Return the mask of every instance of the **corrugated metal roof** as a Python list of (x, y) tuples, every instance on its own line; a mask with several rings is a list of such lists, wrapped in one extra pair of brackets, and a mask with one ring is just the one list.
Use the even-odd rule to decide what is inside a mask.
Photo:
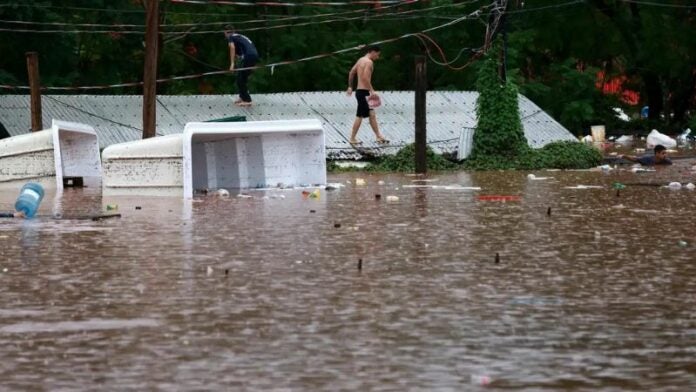
[[(237, 96), (227, 95), (176, 96), (158, 96), (157, 113), (157, 135), (164, 135), (182, 132), (187, 122), (204, 121), (225, 117), (243, 115), (250, 121), (311, 118), (318, 118), (322, 123), (326, 133), (327, 154), (333, 158), (360, 158), (360, 154), (348, 144), (355, 113), (355, 99), (342, 92), (297, 92), (299, 93), (254, 94), (254, 107), (241, 108), (231, 104)], [(101, 147), (139, 139), (142, 134), (142, 96), (67, 95), (44, 95), (42, 101), (43, 124), (47, 128), (54, 119), (84, 123), (93, 126), (97, 132)], [(460, 135), (464, 128), (474, 128), (476, 124), (475, 104), (479, 93), (464, 91), (435, 91), (427, 93), (427, 125), (428, 141), (435, 150), (441, 152), (454, 152), (458, 147)], [(364, 141), (364, 147), (376, 154), (390, 154), (414, 140), (414, 93), (410, 91), (381, 92), (382, 106), (376, 110), (380, 129), (392, 142), (391, 147), (380, 148), (374, 141), (374, 136), (367, 121), (363, 121), (358, 138)], [(519, 95), (519, 106), (525, 134), (531, 147), (538, 148), (552, 141), (576, 139), (572, 134), (527, 98)], [(30, 97), (26, 95), (0, 95), (0, 120), (12, 136), (27, 133), (30, 127)]]

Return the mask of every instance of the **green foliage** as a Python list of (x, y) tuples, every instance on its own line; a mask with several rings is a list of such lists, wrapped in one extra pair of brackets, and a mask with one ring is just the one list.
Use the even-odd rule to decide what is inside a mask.
[(517, 156), (511, 159), (508, 157), (492, 155), (468, 160), (464, 162), (463, 167), (467, 169), (478, 170), (503, 170), (507, 169), (526, 170), (535, 170), (544, 168), (567, 169), (584, 169), (594, 167), (600, 164), (602, 160), (602, 155), (600, 151), (593, 147), (582, 143), (569, 141), (551, 143), (538, 150), (527, 148)]
[[(396, 155), (382, 157), (366, 168), (367, 171), (388, 172), (415, 172), (415, 144), (409, 144), (401, 149)], [(453, 170), (459, 167), (458, 165), (445, 159), (445, 158), (437, 154), (428, 146), (426, 149), (426, 159), (428, 171), (438, 171)]]

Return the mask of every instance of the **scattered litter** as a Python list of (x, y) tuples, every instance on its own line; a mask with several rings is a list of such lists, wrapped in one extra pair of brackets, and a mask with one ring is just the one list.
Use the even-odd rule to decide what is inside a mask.
[(301, 260), (296, 260), (295, 263), (297, 264), (301, 264), (304, 262)]
[(470, 377), (471, 383), (476, 385), (483, 386), (487, 386), (491, 383), (491, 379), (489, 376), (485, 375), (471, 375)]
[(544, 180), (553, 179), (553, 177), (537, 177), (533, 174), (528, 174), (527, 178), (530, 180)]
[(611, 165), (605, 164), (600, 166), (597, 168), (603, 171), (609, 171), (614, 169), (610, 166)]
[(379, 180), (378, 183), (378, 185), (383, 185), (386, 183), (382, 180)]
[(614, 182), (612, 185), (613, 189), (618, 190), (622, 190), (626, 188), (627, 187), (623, 184), (618, 182)]
[(381, 194), (375, 194), (375, 198), (376, 200), (380, 200), (381, 198)]
[(649, 134), (647, 138), (646, 147), (650, 149), (654, 148), (657, 145), (663, 145), (666, 149), (676, 148), (677, 144), (676, 140), (668, 136), (661, 133), (654, 128)]
[(135, 206), (135, 210), (142, 210), (142, 207), (140, 206)]
[(120, 218), (121, 216), (121, 214), (116, 214), (97, 215), (89, 217), (86, 219), (90, 219), (93, 221), (99, 221), (112, 218)]
[(685, 247), (689, 244), (687, 242), (683, 240), (679, 240), (678, 243), (679, 246), (681, 247)]
[(622, 204), (617, 204), (619, 205), (615, 205), (610, 208), (617, 209), (624, 209), (627, 207)]
[(634, 139), (633, 135), (623, 135), (618, 138), (617, 138), (615, 142), (618, 144), (626, 145), (629, 144), (633, 143)]
[(652, 169), (640, 167), (632, 167), (631, 170), (631, 172), (635, 173), (654, 172), (657, 170), (653, 169)]
[(341, 226), (341, 224), (339, 223), (335, 223), (334, 226), (334, 228), (340, 228)]
[(271, 195), (271, 199), (285, 199), (285, 195), (279, 194), (281, 195)]
[(230, 195), (229, 191), (225, 189), (219, 189), (214, 193), (216, 196), (223, 197), (229, 197)]
[(597, 240), (601, 238), (601, 233), (598, 231), (594, 231), (594, 238)]
[(456, 190), (481, 190), (481, 187), (466, 187), (454, 184), (455, 185), (435, 185), (417, 184), (412, 185), (403, 185), (403, 188), (424, 188), (433, 189)]
[(345, 185), (341, 183), (329, 183), (324, 187), (326, 191), (327, 190), (334, 190), (339, 189), (345, 187)]
[(682, 188), (682, 184), (678, 182), (670, 182), (668, 186), (668, 188), (675, 190), (681, 189)]
[(520, 200), (520, 196), (516, 195), (481, 195), (476, 198), (480, 201), (499, 201), (503, 202), (512, 201), (518, 201)]
[(585, 143), (593, 143), (593, 139), (591, 135), (587, 135), (582, 138), (581, 141)]
[(8, 272), (8, 268), (3, 268), (3, 273), (7, 273)]
[(207, 266), (206, 271), (206, 275), (208, 275), (208, 276), (212, 275), (214, 271), (212, 267), (211, 266)]
[(361, 178), (357, 178), (356, 180), (355, 178), (355, 185), (359, 186), (363, 186), (367, 184), (366, 183), (365, 180)]
[(386, 199), (388, 203), (389, 202), (398, 202), (400, 197), (392, 195), (388, 195)]
[(253, 196), (246, 194), (239, 194), (238, 193), (237, 198), (253, 198)]
[(320, 197), (320, 191), (319, 189), (315, 189), (314, 191), (309, 194), (309, 198), (315, 199), (319, 199)]
[(107, 211), (118, 210), (118, 205), (116, 204), (108, 204), (107, 203), (106, 208)]
[(689, 136), (691, 132), (691, 128), (687, 128), (684, 132), (677, 137), (677, 142), (680, 144), (685, 145), (689, 143)]
[(316, 210), (312, 210), (314, 209), (308, 211), (311, 213), (316, 213)]
[(603, 187), (604, 186), (586, 185), (577, 185), (575, 186), (566, 186), (565, 189), (602, 189)]
[(696, 185), (693, 184), (693, 183), (689, 183), (684, 187), (689, 190), (693, 190), (696, 189)]

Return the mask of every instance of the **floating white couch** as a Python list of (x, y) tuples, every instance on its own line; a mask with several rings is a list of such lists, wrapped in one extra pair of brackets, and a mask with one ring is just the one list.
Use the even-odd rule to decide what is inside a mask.
[(55, 183), (56, 189), (63, 189), (65, 179), (67, 185), (77, 185), (92, 181), (98, 182), (101, 177), (101, 168), (98, 139), (94, 130), (90, 125), (53, 120), (51, 128), (44, 130), (16, 136), (0, 140), (0, 183), (26, 182), (30, 181), (39, 182), (46, 186), (51, 186)]
[(115, 145), (106, 148), (102, 154), (104, 169), (103, 185), (105, 194), (158, 195), (182, 194), (186, 198), (192, 198), (196, 190), (227, 188), (234, 189), (275, 187), (280, 184), (287, 186), (326, 184), (326, 160), (324, 132), (319, 119), (302, 120), (261, 121), (253, 122), (187, 123), (183, 134), (172, 135)]

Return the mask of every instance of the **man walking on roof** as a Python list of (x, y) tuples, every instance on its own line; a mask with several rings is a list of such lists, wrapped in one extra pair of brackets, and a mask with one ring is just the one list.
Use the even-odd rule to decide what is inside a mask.
[(357, 111), (349, 143), (355, 147), (363, 143), (356, 140), (356, 137), (363, 118), (369, 118), (369, 122), (378, 143), (383, 144), (388, 143), (388, 140), (380, 133), (374, 109), (370, 107), (368, 100), (375, 102), (379, 98), (372, 85), (371, 81), (374, 61), (380, 57), (380, 48), (375, 45), (367, 46), (366, 54), (357, 61), (350, 71), (348, 77), (348, 88), (346, 92), (348, 96), (352, 95), (352, 91), (353, 80), (356, 74), (358, 80), (357, 87), (355, 94), (357, 102)]
[[(253, 42), (247, 37), (241, 34), (236, 33), (232, 30), (228, 30), (224, 32), (228, 42), (230, 59), (230, 71), (234, 70), (236, 57), (242, 59), (241, 68), (253, 67), (257, 64), (259, 57), (258, 52)], [(239, 106), (246, 107), (251, 106), (252, 100), (248, 90), (248, 80), (253, 70), (241, 70), (236, 73), (236, 80), (238, 89), (239, 97), (234, 103)]]

